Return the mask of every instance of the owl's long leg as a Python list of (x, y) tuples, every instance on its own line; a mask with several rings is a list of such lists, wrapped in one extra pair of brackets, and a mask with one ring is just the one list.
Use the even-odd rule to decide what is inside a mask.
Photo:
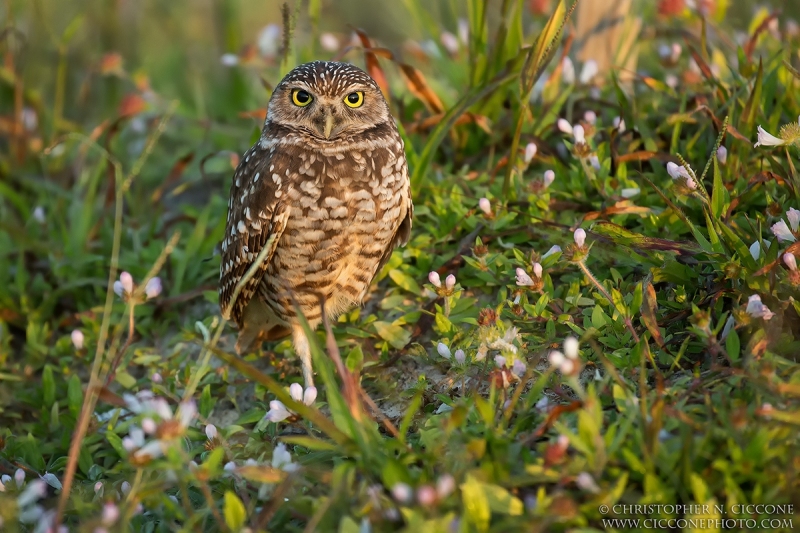
[(309, 342), (302, 327), (299, 325), (295, 325), (292, 330), (293, 344), (296, 352), (302, 363), (305, 386), (306, 388), (314, 386), (312, 361)]

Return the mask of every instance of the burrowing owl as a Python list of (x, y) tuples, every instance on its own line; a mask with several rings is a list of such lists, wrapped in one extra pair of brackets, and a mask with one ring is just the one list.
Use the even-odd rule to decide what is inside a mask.
[[(256, 343), (292, 335), (294, 347), (301, 360), (306, 387), (313, 384), (310, 349), (294, 308), (295, 302), (314, 329), (321, 321), (320, 297), (324, 298), (324, 312), (333, 319), (352, 306), (361, 304), (372, 281), (396, 247), (409, 241), (413, 208), (403, 142), (376, 81), (360, 69), (345, 63), (317, 61), (295, 67), (277, 86), (269, 102), (267, 117), (259, 140), (243, 156), (233, 177), (220, 272), (219, 296), (223, 316), (239, 325), (237, 349), (240, 353), (254, 347)], [(238, 295), (234, 295), (237, 284), (253, 266), (255, 270)]]

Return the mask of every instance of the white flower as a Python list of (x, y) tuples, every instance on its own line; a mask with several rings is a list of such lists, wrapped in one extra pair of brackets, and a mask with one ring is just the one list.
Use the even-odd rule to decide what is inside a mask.
[(800, 226), (800, 211), (791, 207), (786, 214), (786, 218), (788, 219), (790, 227), (793, 232), (796, 232)]
[(215, 425), (213, 424), (208, 424), (205, 428), (205, 433), (208, 439), (210, 440), (214, 440), (217, 436), (218, 435), (218, 431)]
[(445, 403), (442, 403), (436, 410), (433, 414), (440, 414), (452, 411), (453, 407)]
[(20, 508), (29, 506), (45, 496), (47, 493), (47, 483), (39, 479), (35, 479), (30, 482), (25, 489), (19, 496), (17, 500), (17, 504)]
[(641, 189), (637, 188), (624, 188), (620, 190), (620, 195), (624, 198), (630, 198), (639, 194)]
[(320, 34), (320, 44), (323, 49), (329, 52), (334, 52), (339, 50), (340, 44), (338, 38), (334, 34), (327, 32)]
[(492, 214), (491, 205), (490, 201), (486, 198), (484, 197), (479, 200), (479, 207), (485, 214), (490, 215)]
[(437, 499), (437, 492), (432, 486), (428, 485), (424, 485), (417, 489), (417, 501), (422, 505), (427, 507), (431, 506), (435, 504)]
[(465, 44), (469, 44), (469, 21), (464, 18), (459, 18), (457, 24), (457, 30), (458, 36), (461, 42)]
[(543, 269), (541, 264), (537, 262), (533, 264), (533, 270), (534, 274), (537, 278), (541, 279), (543, 274)]
[(519, 286), (534, 286), (534, 280), (529, 276), (525, 270), (521, 268), (516, 268), (516, 284)]
[(160, 277), (152, 277), (147, 283), (145, 287), (145, 292), (147, 299), (155, 298), (157, 296), (162, 292), (162, 283)]
[(262, 57), (267, 58), (273, 58), (278, 54), (281, 45), (280, 40), (281, 34), (282, 32), (281, 27), (276, 24), (269, 24), (260, 31), (257, 40), (257, 46)]
[(440, 275), (435, 271), (431, 271), (428, 275), (428, 279), (431, 284), (438, 288), (442, 287), (441, 286), (441, 282)]
[(563, 118), (559, 118), (557, 122), (557, 126), (559, 130), (566, 134), (573, 134), (573, 128), (571, 124), (567, 120)]
[(779, 242), (795, 242), (796, 239), (786, 222), (783, 220), (781, 220), (775, 224), (771, 226), (771, 232), (775, 235)]
[(436, 485), (436, 492), (439, 498), (441, 499), (445, 498), (452, 493), (455, 489), (455, 480), (452, 475), (448, 474), (444, 474), (438, 478)]
[(77, 329), (72, 331), (71, 335), (71, 339), (74, 346), (77, 350), (81, 350), (84, 345), (84, 334), (79, 330)]
[(517, 376), (521, 377), (525, 374), (526, 366), (524, 362), (518, 359), (513, 362), (512, 368), (512, 373)]
[(561, 247), (557, 245), (554, 245), (542, 256), (542, 260), (556, 253), (561, 253), (562, 251)]
[(157, 423), (151, 418), (147, 417), (142, 420), (142, 430), (147, 434), (151, 435), (156, 433), (157, 429)]
[(527, 144), (525, 148), (524, 159), (525, 164), (529, 164), (535, 156), (538, 150), (537, 145), (532, 142)]
[(227, 67), (231, 67), (236, 66), (239, 62), (239, 58), (236, 54), (230, 53), (225, 53), (220, 58), (220, 62), (223, 66)]
[(765, 146), (780, 146), (786, 144), (784, 140), (774, 136), (766, 131), (759, 125), (757, 129), (757, 135), (758, 139), (754, 146), (754, 147)]
[(795, 256), (791, 253), (788, 252), (783, 254), (783, 260), (786, 265), (790, 271), (797, 271), (797, 264)]
[(504, 368), (506, 365), (506, 358), (498, 354), (495, 358), (495, 362), (498, 368)]
[(564, 374), (571, 374), (573, 371), (575, 367), (575, 363), (570, 359), (565, 359), (563, 363), (561, 364), (560, 369), (563, 375)]
[(596, 61), (591, 59), (584, 63), (583, 67), (580, 74), (579, 80), (581, 84), (587, 84), (598, 74), (599, 70), (598, 65)]
[(679, 58), (682, 52), (682, 48), (680, 44), (678, 43), (673, 43), (672, 46), (672, 58), (671, 56), (672, 61), (677, 61)]
[(304, 390), (302, 386), (297, 383), (293, 383), (290, 387), (290, 397), (297, 402), (310, 406), (315, 402), (317, 395), (317, 391), (316, 387), (309, 387)]
[(447, 359), (451, 359), (451, 352), (448, 346), (441, 342), (440, 341), (437, 345), (437, 351), (439, 355)]
[(721, 144), (717, 150), (717, 158), (719, 163), (723, 165), (726, 163), (728, 153), (726, 147), (722, 145)]
[(265, 417), (269, 422), (277, 423), (289, 417), (291, 413), (286, 407), (283, 403), (277, 400), (272, 400), (269, 404), (270, 408)]
[(461, 349), (457, 349), (454, 355), (454, 357), (455, 361), (459, 364), (464, 364), (466, 359), (465, 352)]
[(133, 279), (130, 273), (124, 271), (120, 273), (120, 278), (119, 280), (123, 289), (126, 293), (131, 294), (133, 291), (134, 284), (133, 283)]
[(445, 281), (445, 285), (446, 289), (451, 290), (453, 289), (456, 283), (456, 277), (452, 274), (451, 274), (446, 277)]
[(550, 186), (555, 180), (555, 173), (553, 170), (549, 169), (544, 172), (543, 179), (544, 187), (546, 188)]
[(132, 487), (128, 481), (122, 481), (124, 482), (120, 485), (120, 489), (123, 495), (127, 495), (130, 491)]
[(563, 346), (565, 356), (569, 359), (577, 359), (579, 354), (579, 341), (574, 337), (570, 336), (565, 339)]
[(296, 472), (300, 467), (297, 463), (292, 462), (291, 454), (287, 449), (285, 443), (280, 443), (274, 448), (271, 464), (272, 468), (280, 469), (286, 472)]
[(591, 165), (595, 170), (599, 170), (601, 168), (598, 156), (595, 154), (591, 154), (589, 157), (589, 161)]
[(176, 414), (174, 416), (169, 406), (163, 398), (155, 398), (153, 401), (156, 409), (156, 413), (162, 418), (162, 423), (170, 421), (177, 422), (177, 426), (171, 425), (167, 434), (160, 435), (159, 438), (147, 443), (139, 448), (133, 455), (137, 458), (148, 458), (153, 459), (162, 456), (186, 431), (197, 415), (197, 407), (194, 401), (183, 402), (179, 404)]
[(99, 481), (97, 482), (96, 482), (93, 488), (94, 492), (99, 496), (102, 497), (104, 491), (104, 487), (103, 482)]
[(754, 260), (758, 260), (760, 256), (761, 251), (761, 247), (759, 241), (754, 241), (749, 248), (749, 250), (750, 254)]
[(122, 439), (122, 444), (125, 450), (129, 452), (132, 452), (145, 445), (145, 432), (140, 428), (132, 424), (129, 429), (129, 435)]
[(663, 60), (670, 58), (671, 54), (671, 48), (668, 44), (663, 43), (659, 45), (658, 49), (658, 53), (659, 57)]
[(459, 49), (459, 41), (457, 37), (452, 33), (447, 31), (443, 31), (440, 36), (440, 41), (445, 49), (452, 55), (458, 54)]
[(101, 520), (104, 525), (109, 526), (113, 525), (118, 519), (120, 515), (119, 509), (113, 502), (107, 502), (103, 507)]
[(585, 472), (581, 472), (576, 478), (576, 485), (583, 490), (587, 492), (596, 493), (600, 492), (600, 488), (589, 473)]
[(411, 487), (405, 483), (399, 482), (394, 485), (391, 490), (393, 496), (398, 502), (403, 503), (407, 503), (411, 501), (413, 493)]
[(585, 132), (583, 126), (579, 125), (574, 125), (572, 133), (576, 144), (585, 144)]
[(154, 383), (158, 384), (162, 382), (163, 378), (160, 373), (156, 372), (154, 372), (151, 377), (151, 379)]
[(581, 228), (577, 228), (574, 233), (574, 241), (577, 246), (582, 247), (584, 246), (586, 237), (586, 231)]
[(26, 475), (25, 474), (24, 470), (20, 468), (18, 468), (15, 472), (14, 477), (15, 483), (17, 487), (17, 488), (21, 488), (25, 482)]
[(574, 64), (571, 59), (566, 55), (562, 61), (562, 77), (563, 81), (567, 84), (573, 84), (575, 80), (576, 74)]
[(43, 224), (46, 222), (46, 218), (44, 208), (41, 206), (37, 206), (34, 210), (32, 216), (38, 223)]
[(591, 124), (595, 124), (597, 119), (597, 116), (595, 112), (591, 110), (587, 110), (584, 114), (584, 119), (587, 123)]
[(623, 118), (619, 116), (618, 116), (613, 119), (612, 123), (614, 128), (618, 130), (621, 133), (625, 131), (626, 127), (625, 122)]
[(775, 315), (768, 308), (767, 306), (763, 304), (759, 295), (755, 294), (749, 297), (746, 312), (756, 318), (762, 318), (765, 320), (769, 320)]
[(667, 171), (671, 178), (676, 180), (682, 177), (688, 180), (693, 178), (692, 174), (689, 172), (685, 166), (680, 166), (672, 162), (668, 162), (666, 166)]
[(231, 473), (235, 471), (236, 469), (236, 465), (234, 461), (228, 461), (223, 467), (223, 471), (226, 472)]
[(548, 359), (552, 367), (560, 368), (563, 364), (566, 359), (563, 353), (559, 351), (554, 350), (549, 353)]

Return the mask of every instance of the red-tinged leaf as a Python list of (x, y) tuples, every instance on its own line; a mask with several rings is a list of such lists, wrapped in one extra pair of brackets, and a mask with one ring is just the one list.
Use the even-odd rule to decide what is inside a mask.
[(444, 112), (444, 107), (441, 101), (427, 83), (424, 76), (420, 71), (409, 65), (405, 64), (399, 64), (400, 70), (406, 81), (407, 86), (413, 95), (423, 102), (428, 110), (434, 114), (440, 114)]
[(644, 288), (643, 302), (640, 309), (642, 321), (659, 347), (663, 350), (665, 346), (664, 340), (659, 329), (657, 319), (657, 300), (655, 291), (652, 284), (648, 282)]
[(237, 467), (236, 472), (244, 478), (250, 481), (258, 483), (268, 483), (272, 484), (280, 482), (287, 474), (283, 471), (269, 466), (259, 465), (244, 465), (246, 466)]
[(158, 202), (161, 198), (165, 190), (171, 185), (180, 179), (186, 168), (194, 158), (194, 153), (190, 152), (182, 157), (174, 164), (165, 180), (151, 195), (151, 202)]
[(118, 113), (120, 117), (131, 117), (140, 113), (146, 109), (146, 102), (139, 94), (131, 93), (123, 97), (118, 109)]
[(112, 52), (104, 55), (101, 60), (99, 66), (99, 71), (101, 75), (120, 74), (123, 72), (122, 64), (123, 66), (123, 58), (118, 52)]
[(769, 28), (770, 23), (778, 17), (778, 13), (772, 13), (764, 19), (754, 31), (745, 45), (744, 52), (748, 60), (752, 60), (752, 55), (756, 47), (758, 36)]
[(256, 120), (259, 122), (264, 122), (266, 118), (267, 114), (267, 108), (260, 108), (253, 110), (240, 112), (238, 116), (241, 118), (251, 118)]
[(360, 41), (364, 50), (365, 60), (368, 74), (375, 80), (387, 100), (390, 99), (389, 85), (386, 77), (379, 63), (376, 55), (371, 46), (370, 40), (366, 33), (359, 28), (354, 30)]

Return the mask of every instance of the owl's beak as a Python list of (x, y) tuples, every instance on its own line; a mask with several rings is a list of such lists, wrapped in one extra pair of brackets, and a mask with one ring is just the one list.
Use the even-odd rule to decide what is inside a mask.
[(334, 118), (331, 113), (326, 113), (325, 119), (324, 132), (325, 139), (329, 139), (334, 126)]

